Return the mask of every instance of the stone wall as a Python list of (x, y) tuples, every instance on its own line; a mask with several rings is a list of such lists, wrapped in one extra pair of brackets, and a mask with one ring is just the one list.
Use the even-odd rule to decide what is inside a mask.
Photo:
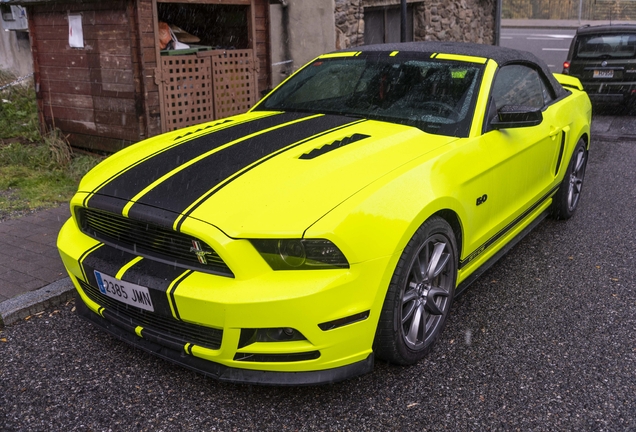
[(439, 1), (427, 1), (417, 5), (414, 14), (414, 40), (448, 41), (471, 42), (486, 44), (494, 44), (495, 18), (495, 0), (443, 0)]
[[(495, 0), (451, 0), (417, 1), (409, 0), (408, 3), (414, 5), (414, 40), (455, 41), (472, 42), (490, 44), (494, 44), (495, 16)], [(379, 0), (335, 0), (336, 49), (340, 49), (362, 45), (364, 41), (364, 7), (377, 6)], [(400, 5), (400, 0), (383, 0), (382, 4)]]
[(363, 12), (364, 8), (359, 0), (335, 0), (335, 9), (336, 41), (336, 49), (342, 49), (354, 46), (358, 46), (364, 44), (364, 17)]

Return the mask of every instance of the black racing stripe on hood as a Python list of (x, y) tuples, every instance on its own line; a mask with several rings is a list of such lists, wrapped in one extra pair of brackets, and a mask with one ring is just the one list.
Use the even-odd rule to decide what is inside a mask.
[(146, 206), (161, 208), (176, 213), (182, 213), (202, 196), (224, 180), (263, 158), (297, 142), (302, 141), (327, 130), (339, 127), (354, 122), (351, 118), (341, 116), (325, 115), (296, 123), (261, 134), (237, 143), (221, 151), (215, 153), (185, 168), (163, 182), (139, 199), (129, 210), (128, 216), (132, 218), (142, 218), (147, 210)]
[[(120, 209), (113, 209), (117, 213), (121, 213), (126, 203), (150, 184), (169, 172), (183, 164), (207, 152), (250, 134), (308, 116), (307, 114), (297, 113), (283, 113), (229, 126), (183, 142), (142, 161), (132, 168), (124, 171), (105, 184), (93, 191), (98, 194), (121, 198), (123, 203)], [(91, 196), (86, 205), (91, 206)]]
[(317, 134), (303, 140), (297, 142), (292, 146), (280, 150), (271, 154), (238, 173), (230, 179), (227, 180), (223, 183), (212, 189), (198, 199), (197, 203), (187, 210), (177, 224), (176, 230), (180, 231), (182, 223), (184, 222), (185, 218), (191, 214), (209, 198), (225, 186), (235, 180), (239, 177), (247, 173), (261, 164), (276, 156), (280, 153), (291, 149), (303, 144), (308, 141), (320, 138), (322, 136), (347, 127), (364, 122), (365, 118), (360, 120), (342, 125), (341, 126), (326, 130), (319, 134)]

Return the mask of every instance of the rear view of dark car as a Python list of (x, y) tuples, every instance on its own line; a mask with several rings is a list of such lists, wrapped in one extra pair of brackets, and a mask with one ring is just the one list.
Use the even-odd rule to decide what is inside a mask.
[(604, 25), (600, 26), (588, 26), (580, 27), (572, 41), (564, 68), (562, 72), (579, 78), (593, 105), (606, 104), (611, 104), (636, 106), (636, 25)]

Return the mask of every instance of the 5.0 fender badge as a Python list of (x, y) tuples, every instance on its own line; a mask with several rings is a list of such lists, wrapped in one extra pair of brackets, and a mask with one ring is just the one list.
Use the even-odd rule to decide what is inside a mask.
[(478, 206), (484, 203), (485, 203), (488, 198), (487, 193), (476, 199), (476, 205)]

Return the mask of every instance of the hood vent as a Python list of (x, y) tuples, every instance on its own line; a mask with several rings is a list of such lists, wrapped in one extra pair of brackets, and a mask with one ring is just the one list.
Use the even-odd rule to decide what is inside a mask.
[(329, 144), (326, 144), (319, 148), (316, 148), (307, 153), (300, 156), (300, 159), (312, 159), (331, 151), (345, 146), (357, 141), (371, 137), (368, 135), (354, 133), (356, 134), (335, 141)]
[(193, 132), (188, 132), (183, 135), (178, 136), (173, 140), (176, 141), (190, 135), (200, 132), (200, 131), (215, 127), (229, 122), (230, 122), (234, 121), (230, 119), (227, 119), (207, 126), (203, 128), (198, 129)]

